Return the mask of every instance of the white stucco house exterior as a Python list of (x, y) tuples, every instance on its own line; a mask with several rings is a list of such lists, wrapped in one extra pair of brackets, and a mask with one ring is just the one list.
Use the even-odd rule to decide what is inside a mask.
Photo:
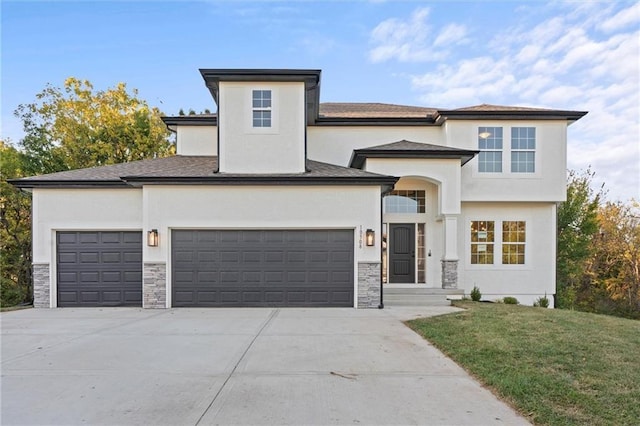
[(477, 285), (487, 300), (514, 295), (524, 305), (555, 294), (556, 205), (566, 197), (567, 126), (584, 116), (586, 112), (484, 105), (449, 110), (373, 103), (320, 103), (320, 70), (201, 69), (201, 73), (217, 107), (217, 114), (163, 118), (168, 127), (177, 134), (177, 156), (64, 172), (15, 180), (12, 184), (33, 192), (33, 239), (34, 305), (40, 307), (133, 305), (151, 309), (187, 306), (315, 306), (384, 307), (384, 292), (394, 288), (444, 289), (444, 293), (468, 293)]

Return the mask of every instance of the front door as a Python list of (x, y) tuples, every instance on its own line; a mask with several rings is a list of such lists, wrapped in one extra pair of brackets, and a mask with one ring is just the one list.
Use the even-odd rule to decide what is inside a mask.
[(410, 223), (408, 224), (390, 224), (389, 227), (389, 283), (415, 283), (415, 224)]

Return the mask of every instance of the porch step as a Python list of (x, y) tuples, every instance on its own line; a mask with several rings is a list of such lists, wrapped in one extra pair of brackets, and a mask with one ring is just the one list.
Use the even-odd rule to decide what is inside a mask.
[(394, 287), (386, 286), (383, 288), (384, 304), (390, 306), (447, 306), (451, 304), (450, 298), (460, 298), (464, 295), (464, 291), (460, 289), (446, 289), (436, 288), (414, 287)]

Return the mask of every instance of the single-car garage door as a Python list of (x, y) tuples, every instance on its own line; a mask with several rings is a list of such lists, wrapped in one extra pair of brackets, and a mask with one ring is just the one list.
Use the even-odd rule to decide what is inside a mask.
[(354, 271), (353, 230), (173, 230), (172, 235), (172, 303), (173, 307), (272, 306), (334, 306), (353, 307), (353, 275)]
[(69, 232), (57, 232), (57, 298), (59, 307), (94, 306), (142, 306), (142, 232), (97, 231)]

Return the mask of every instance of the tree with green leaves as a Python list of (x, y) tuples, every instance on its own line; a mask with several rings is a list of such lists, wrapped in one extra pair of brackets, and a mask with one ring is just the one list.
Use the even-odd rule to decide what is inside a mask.
[(589, 169), (580, 174), (573, 171), (569, 171), (567, 190), (567, 198), (565, 202), (560, 203), (557, 209), (557, 229), (556, 306), (562, 308), (574, 308), (578, 302), (579, 296), (590, 292), (584, 289), (592, 284), (585, 276), (588, 263), (594, 252), (593, 242), (599, 233), (598, 212), (602, 191), (595, 193), (591, 187), (591, 183), (594, 173)]
[(171, 134), (161, 120), (161, 112), (140, 99), (136, 90), (129, 92), (124, 83), (119, 83), (116, 87), (105, 90), (95, 90), (90, 81), (68, 78), (61, 89), (50, 85), (36, 95), (35, 102), (20, 105), (14, 113), (22, 122), (25, 135), (19, 142), (19, 150), (4, 140), (0, 146), (0, 205), (1, 292), (0, 304), (7, 305), (31, 301), (31, 194), (19, 191), (7, 183), (8, 179), (87, 167), (99, 166), (173, 155), (175, 150)]
[(594, 304), (588, 308), (592, 311), (640, 319), (640, 203), (633, 201), (627, 205), (620, 202), (608, 202), (600, 206), (598, 213), (599, 233), (598, 237), (594, 243), (594, 254), (590, 260), (588, 268), (589, 275), (593, 277), (592, 290), (597, 297), (592, 297)]
[(0, 140), (0, 293), (0, 306), (8, 306), (31, 301), (31, 199), (30, 194), (21, 191), (7, 183), (7, 179), (22, 177), (25, 173), (25, 156), (7, 142)]

